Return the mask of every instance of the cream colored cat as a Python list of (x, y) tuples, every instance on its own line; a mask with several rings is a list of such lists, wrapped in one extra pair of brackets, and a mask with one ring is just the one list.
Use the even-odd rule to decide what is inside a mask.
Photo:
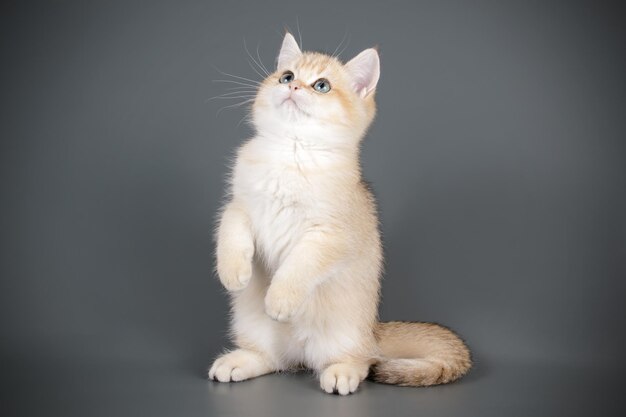
[(471, 366), (469, 351), (460, 338), (449, 330), (435, 324), (398, 322), (380, 323), (377, 318), (382, 260), (382, 252), (375, 201), (362, 180), (359, 159), (360, 142), (375, 114), (374, 94), (380, 72), (378, 52), (369, 48), (345, 64), (328, 55), (301, 51), (292, 35), (287, 32), (278, 59), (278, 69), (260, 84), (253, 106), (253, 121), (257, 135), (239, 148), (230, 184), (230, 200), (223, 209), (217, 233), (217, 270), (220, 280), (232, 296), (232, 333), (237, 349), (221, 355), (212, 365), (208, 376), (221, 382), (238, 381), (277, 371), (305, 367), (319, 373), (321, 388), (326, 392), (344, 395), (354, 392), (370, 371), (375, 381), (402, 385), (421, 386), (450, 382), (464, 375)]

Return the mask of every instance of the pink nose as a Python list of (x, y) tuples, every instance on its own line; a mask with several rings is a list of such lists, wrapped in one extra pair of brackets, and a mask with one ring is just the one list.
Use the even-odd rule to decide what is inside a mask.
[(303, 88), (304, 86), (300, 80), (293, 80), (289, 85), (289, 89), (292, 91), (298, 90)]

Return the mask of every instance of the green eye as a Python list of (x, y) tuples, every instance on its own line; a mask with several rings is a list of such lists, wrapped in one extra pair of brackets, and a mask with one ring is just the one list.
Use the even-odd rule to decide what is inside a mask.
[(284, 72), (279, 79), (279, 83), (284, 84), (290, 83), (290, 82), (294, 80), (295, 76), (294, 76), (293, 72), (289, 71)]
[(331, 86), (329, 81), (323, 78), (318, 80), (313, 84), (313, 88), (317, 91), (321, 93), (326, 93), (330, 91), (331, 90)]

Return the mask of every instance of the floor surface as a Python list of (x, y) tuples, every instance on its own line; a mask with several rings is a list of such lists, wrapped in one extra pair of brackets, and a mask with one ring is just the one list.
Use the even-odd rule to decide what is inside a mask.
[(319, 388), (317, 380), (310, 373), (276, 374), (238, 383), (222, 384), (205, 379), (203, 359), (199, 357), (184, 361), (170, 359), (122, 360), (113, 358), (52, 354), (48, 357), (21, 356), (2, 371), (6, 385), (3, 390), (2, 416), (143, 416), (270, 416), (274, 417), (287, 416), (359, 416), (561, 416), (624, 415), (624, 401), (618, 402), (621, 376), (608, 370), (526, 361), (496, 361), (479, 359), (473, 371), (463, 379), (453, 384), (427, 388), (408, 388), (384, 385), (366, 381), (355, 394), (345, 397), (325, 394)]

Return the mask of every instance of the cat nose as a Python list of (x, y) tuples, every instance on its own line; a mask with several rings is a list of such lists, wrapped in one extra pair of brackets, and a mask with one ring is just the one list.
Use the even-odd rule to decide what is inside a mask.
[(293, 82), (289, 84), (289, 88), (294, 91), (302, 88), (302, 84), (298, 81), (293, 81)]

